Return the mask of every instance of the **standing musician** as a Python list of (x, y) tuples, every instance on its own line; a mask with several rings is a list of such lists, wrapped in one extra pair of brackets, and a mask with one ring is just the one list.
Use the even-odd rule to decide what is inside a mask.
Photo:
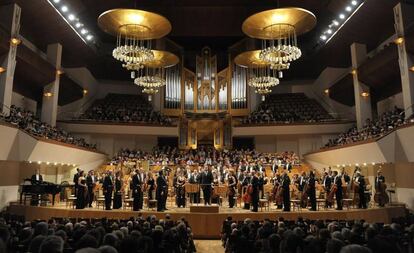
[(336, 187), (335, 195), (337, 206), (336, 210), (342, 210), (343, 208), (342, 204), (343, 196), (342, 180), (342, 176), (337, 172), (339, 171), (334, 171), (333, 174), (333, 183)]
[[(324, 173), (323, 184), (325, 191), (325, 195), (326, 199), (327, 199), (330, 193), (332, 185), (332, 179), (326, 170)], [(332, 203), (329, 203), (327, 200), (325, 203), (326, 208), (327, 207), (331, 207), (332, 205)]]
[(298, 190), (302, 193), (306, 184), (306, 172), (303, 171), (301, 175), (300, 177), (299, 175), (298, 182)]
[(157, 207), (157, 211), (162, 212), (165, 210), (167, 210), (166, 208), (167, 192), (168, 186), (167, 181), (164, 175), (163, 170), (161, 170), (160, 169), (159, 174), (156, 180), (156, 186), (157, 184), (156, 191)]
[(148, 200), (153, 200), (154, 198), (154, 193), (153, 195), (155, 188), (155, 180), (152, 173), (150, 172), (148, 172), (147, 179), (146, 178), (146, 183), (148, 187)]
[(113, 185), (112, 175), (112, 171), (108, 171), (107, 174), (104, 179), (103, 186), (102, 186), (103, 188), (105, 200), (105, 209), (107, 210), (111, 210), (111, 200), (114, 186)]
[(365, 197), (365, 191), (366, 185), (364, 177), (361, 173), (360, 170), (357, 170), (356, 173), (355, 183), (359, 186), (358, 190), (359, 200), (359, 208), (366, 209), (367, 207), (367, 205)]
[(183, 173), (184, 172), (180, 172), (176, 179), (174, 187), (175, 187), (176, 191), (176, 203), (177, 207), (181, 207), (181, 205), (184, 209), (186, 201), (185, 194), (185, 188), (184, 186), (186, 181), (184, 176)]
[(214, 178), (213, 180), (213, 175), (211, 171), (211, 167), (209, 166), (205, 166), (201, 176), (201, 183), (203, 191), (205, 205), (211, 205), (211, 201), (212, 185)]
[(228, 180), (228, 197), (229, 207), (232, 208), (234, 207), (235, 201), (236, 190), (237, 180), (235, 176), (234, 177), (234, 172), (231, 168), (229, 171)]
[(74, 194), (76, 198), (77, 192), (77, 191), (79, 180), (80, 169), (79, 168), (75, 169), (78, 171), (74, 174), (73, 180), (74, 184)]
[(308, 194), (311, 204), (310, 212), (311, 211), (316, 211), (316, 184), (315, 175), (313, 171), (311, 171), (309, 176), (308, 183)]
[(290, 183), (291, 181), (286, 171), (284, 171), (282, 177), (282, 181), (281, 183), (283, 191), (283, 211), (290, 211)]
[(76, 205), (76, 209), (84, 209), (86, 205), (87, 201), (87, 192), (86, 179), (84, 176), (84, 172), (80, 170), (78, 180), (77, 194)]
[[(197, 169), (193, 169), (195, 170), (191, 173), (190, 174), (188, 181), (191, 184), (198, 184), (199, 186), (201, 178), (199, 174)], [(195, 192), (197, 193), (190, 193), (190, 203), (200, 203), (200, 192)]]
[(93, 170), (90, 170), (86, 178), (86, 182), (88, 190), (88, 206), (91, 207), (92, 207), (92, 203), (94, 200), (94, 188), (96, 184), (97, 181)]
[(252, 211), (254, 212), (258, 212), (259, 196), (259, 179), (256, 172), (251, 173), (253, 174), (251, 181), (251, 185), (252, 189), (251, 194), (251, 200), (253, 208)]
[(252, 180), (251, 174), (246, 171), (245, 172), (245, 176), (242, 183), (242, 190), (244, 205), (244, 209), (250, 210), (250, 201), (251, 203), (250, 193), (247, 192), (250, 184), (251, 184), (251, 178)]
[(115, 182), (114, 190), (113, 205), (113, 209), (118, 209), (122, 207), (122, 183), (121, 174), (119, 170), (117, 173), (116, 171)]
[(140, 203), (142, 198), (142, 188), (143, 182), (142, 180), (138, 169), (136, 169), (135, 172), (134, 177), (133, 175), (132, 180), (131, 189), (133, 193), (133, 211), (138, 211), (143, 208), (142, 207)]
[[(389, 202), (386, 200), (384, 200), (388, 197), (385, 192), (385, 178), (382, 174), (382, 172), (380, 168), (377, 172), (377, 176), (375, 178), (375, 189), (376, 193), (375, 194), (376, 198), (375, 198), (377, 203), (378, 202), (380, 207), (384, 207), (386, 202)], [(382, 196), (379, 198), (377, 198), (377, 196)]]
[(271, 167), (273, 174), (276, 174), (278, 171), (278, 163), (276, 158), (275, 158), (272, 163), (272, 167)]

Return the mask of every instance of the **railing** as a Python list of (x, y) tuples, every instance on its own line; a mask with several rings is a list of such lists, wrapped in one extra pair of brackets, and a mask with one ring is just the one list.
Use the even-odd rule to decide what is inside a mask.
[(78, 119), (81, 114), (94, 102), (97, 95), (96, 93), (94, 96), (89, 97), (89, 99), (81, 105), (77, 111), (63, 111), (58, 113), (57, 118), (60, 120), (67, 120)]

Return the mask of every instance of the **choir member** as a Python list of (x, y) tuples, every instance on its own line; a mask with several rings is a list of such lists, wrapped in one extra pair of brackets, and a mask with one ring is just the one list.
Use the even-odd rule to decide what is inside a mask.
[(120, 171), (118, 171), (117, 173), (116, 171), (115, 182), (114, 190), (113, 205), (113, 209), (118, 209), (122, 207), (122, 180)]
[(105, 209), (107, 210), (111, 210), (112, 195), (114, 186), (113, 187), (112, 171), (108, 171), (107, 174), (104, 179), (103, 184), (103, 188), (105, 200)]
[(162, 212), (165, 210), (166, 210), (167, 190), (168, 186), (167, 181), (164, 175), (163, 170), (161, 170), (160, 169), (159, 174), (156, 180), (156, 191), (157, 207), (157, 211)]
[(290, 179), (286, 171), (284, 171), (282, 178), (283, 199), (283, 211), (290, 211)]
[(92, 203), (94, 199), (94, 188), (96, 184), (97, 180), (97, 179), (94, 174), (94, 171), (92, 170), (90, 170), (86, 178), (86, 182), (88, 191), (88, 206), (91, 207), (92, 207)]

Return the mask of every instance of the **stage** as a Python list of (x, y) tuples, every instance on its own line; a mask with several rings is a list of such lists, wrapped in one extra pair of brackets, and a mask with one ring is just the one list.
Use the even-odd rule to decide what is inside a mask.
[(123, 209), (106, 211), (101, 209), (96, 208), (76, 209), (68, 208), (61, 203), (54, 206), (42, 207), (14, 204), (10, 204), (9, 209), (10, 213), (18, 215), (24, 215), (28, 221), (38, 219), (47, 220), (53, 217), (88, 218), (101, 218), (105, 217), (113, 219), (127, 219), (140, 213), (145, 217), (149, 215), (154, 215), (159, 218), (163, 219), (167, 213), (171, 215), (171, 218), (175, 220), (183, 217), (188, 221), (192, 228), (195, 238), (200, 239), (216, 239), (220, 237), (220, 232), (222, 223), (228, 216), (232, 216), (233, 220), (243, 220), (247, 218), (254, 220), (262, 220), (267, 218), (273, 220), (282, 217), (288, 220), (294, 220), (299, 217), (308, 218), (313, 220), (320, 219), (352, 220), (357, 219), (364, 219), (369, 222), (377, 222), (390, 223), (392, 218), (404, 216), (407, 210), (402, 206), (390, 206), (383, 208), (376, 207), (368, 209), (350, 209), (341, 211), (331, 210), (322, 210), (314, 212), (303, 209), (299, 211), (283, 212), (273, 207), (269, 210), (265, 210), (254, 213), (239, 207), (231, 209), (227, 207), (219, 207), (219, 213), (191, 213), (189, 208), (171, 208), (167, 211), (163, 212), (158, 212), (146, 209), (139, 212), (135, 212)]

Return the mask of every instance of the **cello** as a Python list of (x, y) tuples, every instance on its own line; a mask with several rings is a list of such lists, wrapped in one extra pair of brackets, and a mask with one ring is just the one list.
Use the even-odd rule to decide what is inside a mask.
[(333, 201), (336, 192), (337, 190), (337, 186), (334, 182), (333, 184), (328, 195), (326, 199), (326, 201), (329, 205), (333, 205), (334, 199)]
[(355, 174), (358, 169), (359, 168), (356, 168), (353, 173), (352, 178), (352, 180), (350, 184), (351, 186), (351, 190), (353, 190), (353, 204), (354, 206), (358, 206), (359, 204), (359, 193), (358, 195), (359, 189), (359, 185), (356, 181), (355, 183)]
[(306, 208), (308, 205), (308, 199), (309, 185), (309, 181), (307, 180), (304, 186), (303, 191), (301, 198), (301, 206), (302, 208)]

